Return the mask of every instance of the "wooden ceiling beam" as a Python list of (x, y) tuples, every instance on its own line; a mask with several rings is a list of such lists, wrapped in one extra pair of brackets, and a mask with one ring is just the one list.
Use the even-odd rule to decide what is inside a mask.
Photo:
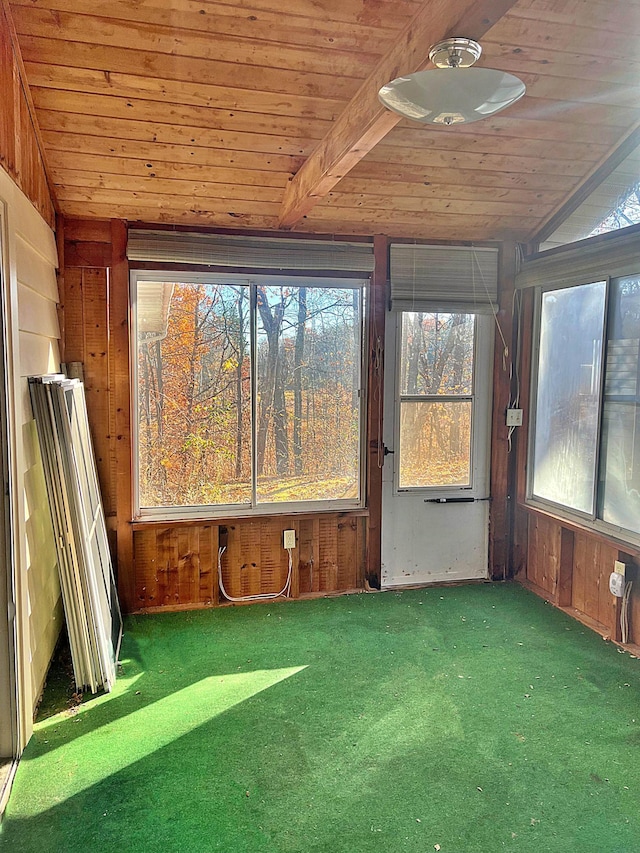
[(479, 39), (515, 4), (516, 0), (428, 0), (405, 28), (391, 48), (360, 87), (345, 109), (287, 187), (279, 219), (279, 228), (291, 229), (307, 214), (309, 210), (383, 138), (391, 131), (402, 118), (383, 107), (378, 98), (378, 91), (386, 83), (402, 74), (423, 70), (428, 62), (428, 51), (433, 44), (447, 37), (456, 36)]

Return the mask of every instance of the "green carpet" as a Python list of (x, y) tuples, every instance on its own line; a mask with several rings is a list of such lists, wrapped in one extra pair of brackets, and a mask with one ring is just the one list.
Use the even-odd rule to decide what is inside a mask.
[(121, 675), (111, 695), (85, 699), (79, 708), (55, 713), (61, 675), (52, 675), (35, 734), (20, 765), (0, 835), (2, 853), (148, 852), (177, 853), (397, 853), (492, 853), (505, 850), (521, 853), (638, 853), (640, 849), (640, 663), (516, 585), (476, 585), (128, 618), (123, 646)]

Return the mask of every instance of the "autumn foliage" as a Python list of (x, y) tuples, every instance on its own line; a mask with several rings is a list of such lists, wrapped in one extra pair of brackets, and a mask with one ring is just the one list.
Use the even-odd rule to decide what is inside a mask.
[(470, 485), (471, 425), (473, 382), (474, 316), (469, 314), (407, 312), (403, 314), (400, 365), (400, 469), (399, 484), (401, 488)]
[(327, 499), (357, 498), (359, 491), (360, 415), (361, 291), (357, 288), (307, 287), (282, 283), (174, 284), (165, 312), (157, 311), (162, 282), (138, 282), (138, 288), (147, 288), (144, 299), (139, 298), (139, 314), (147, 303), (155, 321), (138, 320), (138, 436), (140, 505), (144, 507), (244, 504)]

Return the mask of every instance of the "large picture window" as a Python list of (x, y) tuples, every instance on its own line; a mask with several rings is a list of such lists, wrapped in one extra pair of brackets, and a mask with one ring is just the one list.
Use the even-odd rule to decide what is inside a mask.
[(530, 497), (552, 503), (593, 520), (602, 527), (637, 536), (640, 532), (640, 276), (626, 276), (613, 279), (541, 293), (535, 413), (531, 452)]
[(138, 510), (141, 516), (220, 514), (271, 508), (304, 509), (310, 502), (352, 506), (359, 505), (361, 494), (362, 329), (364, 282), (351, 280), (229, 275), (167, 277), (137, 272), (133, 277), (135, 454)]

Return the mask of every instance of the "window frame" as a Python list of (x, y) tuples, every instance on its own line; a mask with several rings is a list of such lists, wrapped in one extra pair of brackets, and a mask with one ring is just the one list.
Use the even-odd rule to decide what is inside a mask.
[[(603, 395), (606, 361), (606, 334), (608, 326), (608, 312), (610, 285), (610, 277), (597, 277), (568, 286), (559, 284), (536, 287), (534, 314), (534, 330), (532, 352), (530, 423), (527, 457), (527, 502), (533, 506), (550, 509), (555, 512), (564, 511), (576, 520), (593, 522), (597, 520), (598, 477), (600, 465), (601, 429), (603, 406)], [(598, 411), (596, 431), (596, 445), (594, 465), (595, 473), (591, 498), (592, 512), (587, 513), (535, 494), (533, 490), (535, 470), (535, 441), (536, 437), (540, 347), (542, 319), (542, 302), (545, 294), (604, 282), (605, 288), (602, 333), (600, 351), (600, 373), (598, 387)]]
[[(611, 301), (612, 283), (616, 280), (636, 275), (640, 277), (640, 256), (637, 265), (638, 272), (612, 275), (595, 274), (580, 281), (536, 286), (534, 292), (534, 314), (531, 356), (530, 395), (530, 410), (527, 443), (527, 461), (525, 505), (554, 515), (561, 519), (581, 525), (621, 542), (636, 547), (640, 546), (640, 534), (606, 521), (598, 516), (601, 503), (601, 476), (603, 437), (603, 419), (609, 335), (609, 316)], [(533, 489), (535, 470), (535, 439), (536, 435), (540, 345), (542, 314), (542, 301), (545, 293), (569, 289), (599, 282), (605, 282), (605, 300), (603, 316), (603, 331), (600, 351), (601, 367), (598, 388), (598, 413), (595, 457), (594, 462), (594, 483), (592, 497), (592, 513), (586, 513), (534, 494)]]
[[(287, 272), (282, 274), (277, 271), (261, 270), (253, 276), (242, 270), (231, 272), (213, 270), (209, 273), (184, 269), (158, 270), (134, 268), (130, 270), (129, 283), (130, 399), (132, 501), (133, 521), (187, 521), (349, 511), (365, 509), (366, 498), (367, 363), (366, 359), (369, 324), (368, 310), (371, 276), (362, 272), (351, 274), (341, 271), (320, 276), (317, 272)], [(251, 502), (238, 504), (213, 504), (146, 507), (140, 505), (140, 485), (138, 397), (137, 283), (146, 281), (203, 284), (219, 284), (222, 277), (230, 283), (246, 284), (249, 290), (250, 326), (249, 332), (251, 368)], [(256, 361), (258, 330), (258, 322), (256, 298), (258, 283), (280, 284), (284, 279), (294, 287), (306, 286), (310, 288), (331, 287), (358, 290), (360, 294), (360, 357), (358, 458), (358, 496), (354, 498), (275, 502), (257, 502), (256, 446), (257, 440), (257, 378)]]
[[(492, 380), (484, 387), (483, 378), (479, 373), (477, 366), (482, 357), (481, 351), (492, 346), (493, 317), (485, 314), (458, 310), (452, 305), (435, 311), (425, 309), (424, 313), (452, 314), (456, 313), (473, 314), (474, 319), (473, 368), (472, 370), (471, 395), (461, 395), (457, 397), (449, 395), (404, 395), (401, 391), (401, 374), (402, 328), (404, 314), (417, 313), (415, 309), (401, 309), (396, 311), (396, 344), (394, 382), (395, 386), (394, 439), (394, 448), (397, 455), (393, 476), (393, 495), (424, 495), (427, 499), (450, 498), (457, 496), (473, 498), (482, 497), (483, 485), (488, 479), (488, 472), (477, 472), (479, 442), (487, 429), (487, 425), (482, 423), (482, 414), (479, 410), (478, 402), (481, 393), (492, 394)], [(441, 401), (471, 401), (471, 421), (469, 463), (470, 483), (466, 485), (400, 486), (400, 431), (402, 402), (410, 402), (415, 400), (422, 402)]]

